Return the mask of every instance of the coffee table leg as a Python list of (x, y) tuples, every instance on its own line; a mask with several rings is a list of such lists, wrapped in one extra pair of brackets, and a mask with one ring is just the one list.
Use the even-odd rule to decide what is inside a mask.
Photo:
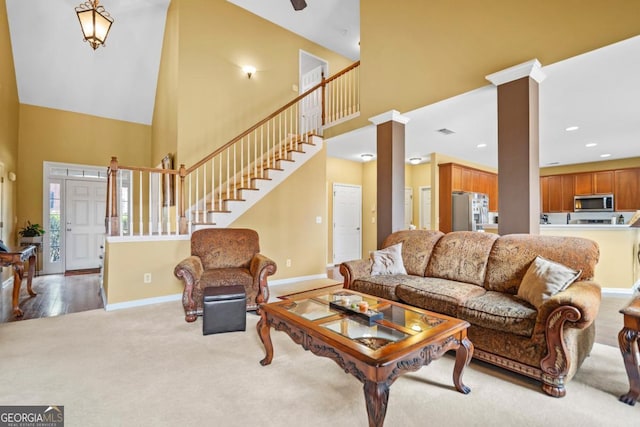
[(257, 325), (257, 331), (263, 344), (265, 348), (266, 354), (265, 358), (260, 361), (261, 366), (269, 365), (272, 361), (273, 355), (273, 347), (272, 342), (270, 336), (270, 328), (267, 320), (267, 316), (264, 310), (258, 309), (261, 317)]
[(638, 341), (638, 332), (625, 327), (619, 333), (618, 337), (619, 345), (623, 358), (630, 385), (629, 392), (619, 397), (619, 400), (629, 405), (634, 405), (640, 395), (640, 360), (637, 359), (633, 344)]
[(471, 391), (470, 388), (462, 383), (462, 375), (465, 368), (469, 363), (473, 355), (474, 346), (465, 335), (456, 351), (456, 358), (453, 375), (454, 384), (457, 390), (463, 394), (467, 394)]
[(383, 425), (386, 414), (387, 406), (389, 395), (389, 386), (385, 383), (377, 383), (372, 381), (366, 380), (364, 384), (364, 391), (367, 410), (370, 427), (382, 427)]

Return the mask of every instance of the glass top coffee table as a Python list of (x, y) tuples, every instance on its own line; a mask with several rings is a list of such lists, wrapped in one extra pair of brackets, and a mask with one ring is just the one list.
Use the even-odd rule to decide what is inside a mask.
[(465, 395), (471, 391), (462, 381), (462, 375), (473, 354), (473, 345), (467, 337), (468, 322), (384, 299), (348, 290), (342, 290), (329, 293), (323, 291), (277, 302), (262, 304), (259, 309), (260, 319), (257, 329), (267, 355), (260, 362), (263, 366), (271, 363), (273, 358), (273, 347), (270, 336), (270, 328), (285, 332), (298, 344), (316, 355), (330, 358), (364, 384), (365, 399), (370, 426), (382, 426), (386, 412), (390, 386), (402, 374), (417, 370), (451, 350), (456, 351), (453, 379), (456, 389)]

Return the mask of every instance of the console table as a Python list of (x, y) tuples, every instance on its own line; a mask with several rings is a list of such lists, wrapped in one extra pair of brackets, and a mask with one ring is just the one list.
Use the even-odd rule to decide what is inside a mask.
[(24, 262), (29, 260), (29, 269), (27, 281), (27, 291), (32, 297), (37, 295), (32, 289), (32, 280), (35, 273), (36, 259), (36, 246), (31, 245), (19, 247), (9, 247), (9, 251), (5, 252), (0, 252), (0, 265), (8, 267), (12, 266), (14, 270), (14, 276), (12, 300), (12, 304), (13, 314), (17, 317), (23, 317), (23, 312), (19, 307), (19, 299), (20, 289), (24, 275)]
[(630, 385), (629, 391), (625, 394), (620, 396), (619, 400), (633, 406), (640, 396), (640, 358), (638, 346), (638, 340), (640, 332), (640, 295), (636, 295), (632, 301), (624, 308), (620, 310), (624, 317), (624, 327), (619, 333), (618, 338), (620, 350), (623, 358)]

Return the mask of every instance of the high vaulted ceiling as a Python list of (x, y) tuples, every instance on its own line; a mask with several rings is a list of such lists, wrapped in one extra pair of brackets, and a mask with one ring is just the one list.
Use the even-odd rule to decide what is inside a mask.
[[(83, 41), (75, 10), (81, 0), (6, 0), (20, 103), (151, 125), (167, 8), (171, 0), (105, 0), (101, 3), (115, 20), (105, 47), (94, 51)], [(628, 40), (554, 64), (541, 64), (547, 77), (540, 85), (540, 166), (569, 164), (640, 156), (640, 45), (640, 35)], [(490, 166), (497, 166), (496, 96), (494, 88), (488, 82), (486, 87), (412, 111), (400, 111), (411, 119), (406, 128), (406, 157), (425, 157), (436, 152)], [(236, 5), (352, 59), (359, 58), (359, 0), (307, 0), (308, 7), (295, 13), (289, 0), (227, 0)], [(375, 152), (375, 129), (369, 126), (331, 139), (327, 142), (329, 155), (355, 160), (364, 152)], [(456, 133), (446, 136), (436, 131), (444, 127)], [(566, 132), (564, 128), (575, 125), (580, 127), (576, 132)]]

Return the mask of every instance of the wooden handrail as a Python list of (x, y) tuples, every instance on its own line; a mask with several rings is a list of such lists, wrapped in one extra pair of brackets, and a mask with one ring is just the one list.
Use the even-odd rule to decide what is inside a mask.
[(158, 168), (140, 167), (135, 167), (118, 165), (118, 169), (129, 170), (134, 171), (154, 173), (162, 173), (175, 175), (179, 175), (179, 170), (169, 169)]
[(304, 98), (329, 82), (335, 79), (358, 66), (361, 62), (358, 61), (333, 76), (322, 81), (280, 108), (239, 135), (234, 138), (198, 162), (187, 169), (187, 175), (222, 152), (230, 147), (236, 142), (243, 138), (264, 124)]

